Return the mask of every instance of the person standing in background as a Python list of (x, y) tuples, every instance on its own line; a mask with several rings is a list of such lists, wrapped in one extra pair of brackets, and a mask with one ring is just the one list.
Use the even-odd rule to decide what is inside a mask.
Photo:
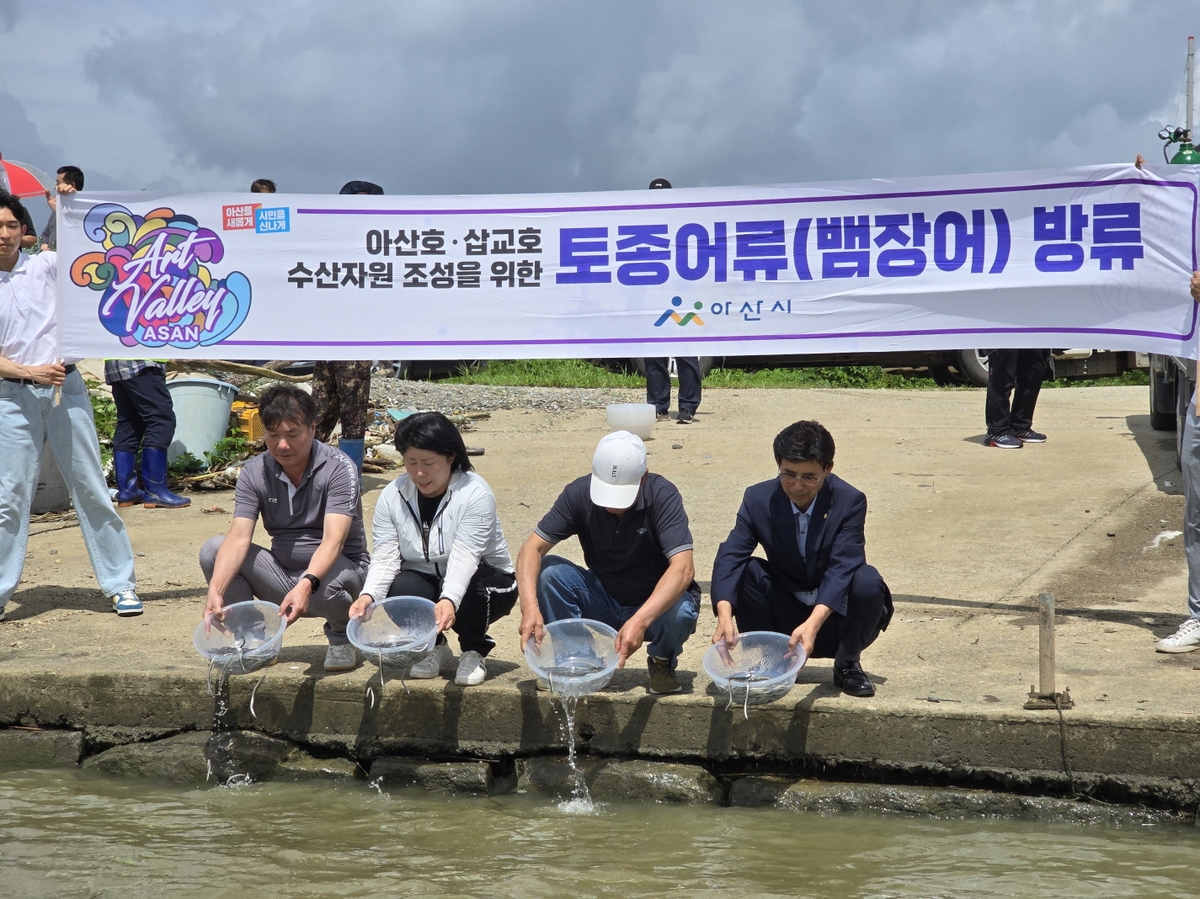
[(114, 509), (101, 466), (99, 446), (89, 392), (73, 361), (57, 360), (57, 253), (30, 255), (21, 252), (23, 204), (13, 196), (0, 191), (0, 379), (0, 531), (0, 620), (21, 579), (29, 535), (29, 519), (43, 446), (47, 443), (69, 489), (96, 580), (118, 616), (135, 616), (143, 613), (143, 605), (136, 593), (133, 551), (123, 521)]
[[(677, 424), (689, 424), (695, 420), (695, 413), (701, 401), (701, 385), (702, 379), (698, 357), (687, 357), (675, 356), (679, 380)], [(647, 389), (647, 403), (655, 405), (657, 421), (668, 421), (671, 396), (671, 383), (669, 371), (669, 357), (645, 357), (644, 361)], [(649, 189), (671, 189), (671, 184), (666, 178), (656, 178), (649, 185)]]
[(166, 383), (164, 362), (143, 360), (105, 360), (105, 381), (110, 385), (117, 412), (113, 441), (118, 506), (126, 507), (141, 503), (147, 508), (178, 508), (190, 506), (190, 499), (176, 495), (168, 487), (168, 450), (177, 428), (172, 399)]
[(260, 178), (251, 183), (250, 192), (255, 193), (276, 193), (276, 185), (271, 179)]
[[(59, 193), (75, 192), (83, 189), (84, 183), (84, 173), (78, 167), (70, 165), (64, 165), (57, 170), (56, 179), (56, 188)], [(50, 216), (38, 240), (41, 251), (55, 250), (57, 241), (56, 221), (57, 205), (57, 193), (47, 191), (46, 198), (51, 210)]]
[[(316, 433), (318, 441), (327, 442), (339, 420), (342, 428), (337, 447), (353, 460), (361, 477), (365, 451), (365, 439), (366, 417), (370, 395), (371, 361), (360, 361), (315, 362), (313, 377), (313, 397), (317, 406)], [(383, 195), (384, 190), (373, 182), (349, 181), (338, 192), (342, 195)]]
[(1050, 349), (1002, 349), (991, 351), (988, 356), (989, 373), (985, 409), (986, 429), (985, 446), (1004, 449), (1021, 449), (1025, 443), (1045, 443), (1047, 436), (1032, 429), (1034, 411), (1043, 381), (1053, 377), (1053, 363)]

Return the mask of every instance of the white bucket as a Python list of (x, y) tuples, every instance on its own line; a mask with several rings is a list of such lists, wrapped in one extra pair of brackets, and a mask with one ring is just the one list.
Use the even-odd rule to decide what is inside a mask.
[(227, 433), (233, 403), (237, 395), (237, 388), (225, 382), (204, 378), (180, 378), (167, 381), (177, 422), (174, 438), (168, 450), (168, 461), (172, 462), (185, 452), (189, 452), (203, 463), (205, 456)]
[(634, 434), (643, 440), (650, 439), (656, 420), (656, 410), (654, 404), (626, 403), (620, 404), (611, 404), (606, 407), (607, 415), (607, 423), (610, 431), (625, 430)]

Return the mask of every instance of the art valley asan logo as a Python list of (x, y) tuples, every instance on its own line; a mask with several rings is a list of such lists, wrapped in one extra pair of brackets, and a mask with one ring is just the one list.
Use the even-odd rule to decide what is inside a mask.
[[(681, 315), (673, 309), (666, 309), (655, 322), (655, 327), (660, 327), (669, 321), (673, 321), (680, 326), (685, 326), (691, 322), (702, 327), (705, 323), (696, 313), (703, 308), (702, 302), (696, 302), (693, 307), (697, 312), (688, 312)], [(682, 306), (682, 297), (676, 296), (671, 299), (672, 306), (677, 308)]]
[(245, 275), (235, 271), (218, 280), (209, 267), (222, 262), (224, 246), (216, 232), (200, 226), (196, 219), (164, 207), (140, 216), (117, 204), (103, 204), (94, 207), (85, 215), (84, 230), (90, 240), (104, 249), (79, 255), (71, 265), (71, 282), (102, 293), (98, 314), (102, 325), (126, 346), (167, 347), (189, 349), (217, 344), (231, 335), (245, 322), (251, 303), (251, 283)]

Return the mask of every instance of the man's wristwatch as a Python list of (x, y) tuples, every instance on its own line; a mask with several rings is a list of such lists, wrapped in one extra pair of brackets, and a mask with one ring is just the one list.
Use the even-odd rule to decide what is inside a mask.
[(309, 580), (313, 593), (316, 593), (320, 588), (321, 580), (311, 573), (306, 572), (301, 575), (301, 579)]

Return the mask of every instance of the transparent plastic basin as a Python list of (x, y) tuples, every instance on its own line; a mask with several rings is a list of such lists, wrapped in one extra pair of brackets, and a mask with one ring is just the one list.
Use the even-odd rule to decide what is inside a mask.
[(580, 697), (602, 689), (612, 677), (617, 667), (618, 657), (615, 647), (616, 631), (604, 623), (588, 619), (567, 619), (545, 624), (543, 640), (539, 647), (532, 638), (526, 643), (524, 654), (527, 663), (537, 676), (548, 683), (552, 692), (565, 696)]
[(272, 663), (279, 654), (287, 622), (281, 615), (279, 605), (259, 600), (230, 604), (224, 608), (221, 620), (216, 620), (213, 615), (207, 615), (196, 628), (193, 637), (194, 646), (201, 655), (229, 674), (243, 674), (252, 672)]
[(645, 440), (651, 438), (656, 420), (656, 409), (653, 404), (635, 403), (608, 404), (606, 412), (607, 423), (610, 431), (626, 430)]
[(806, 660), (804, 649), (798, 644), (794, 650), (788, 651), (789, 635), (763, 631), (741, 633), (736, 644), (731, 646), (722, 640), (708, 649), (703, 658), (703, 668), (721, 694), (729, 696), (732, 703), (743, 705), (761, 705), (781, 699), (789, 692)]
[(413, 596), (394, 596), (370, 604), (362, 617), (349, 620), (347, 638), (370, 662), (393, 668), (407, 668), (431, 655), (435, 649), (437, 633), (433, 602), (425, 598)]

